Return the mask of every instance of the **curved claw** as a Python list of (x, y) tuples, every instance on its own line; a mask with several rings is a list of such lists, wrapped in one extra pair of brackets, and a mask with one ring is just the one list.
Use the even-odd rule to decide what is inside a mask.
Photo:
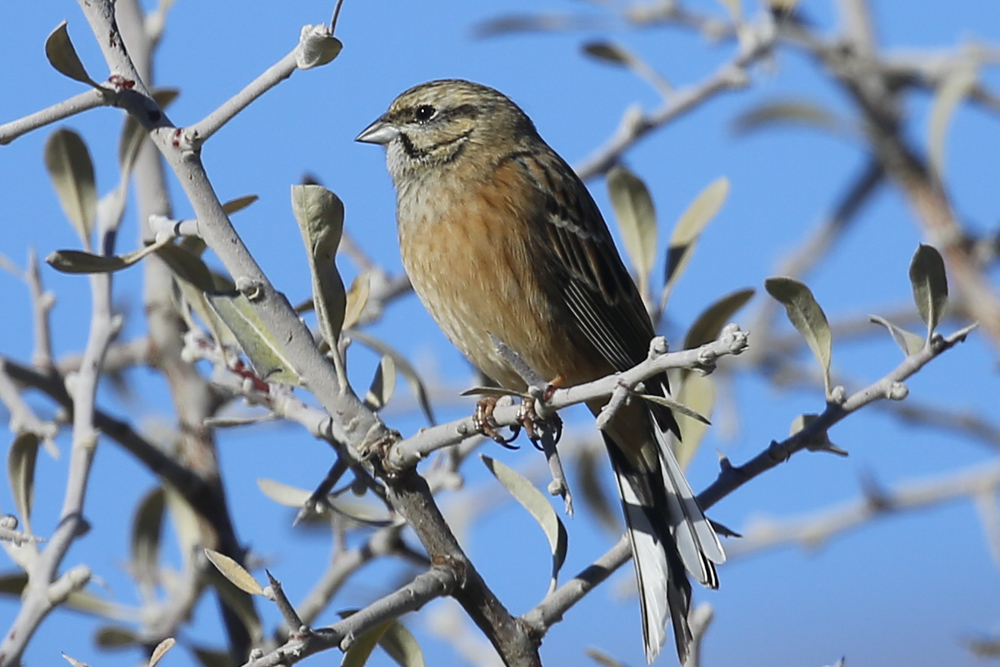
[(538, 427), (542, 425), (551, 425), (554, 430), (553, 444), (557, 444), (561, 438), (563, 430), (563, 423), (560, 417), (555, 413), (543, 419), (539, 417), (535, 409), (534, 401), (522, 400), (517, 417), (518, 421), (524, 428), (526, 433), (537, 450), (544, 451), (542, 441), (544, 434), (540, 432)]
[(506, 448), (514, 450), (520, 448), (511, 444), (519, 435), (521, 428), (519, 424), (511, 427), (512, 433), (509, 438), (504, 437), (499, 431), (493, 416), (499, 397), (495, 396), (486, 396), (478, 401), (473, 416), (473, 424), (478, 431)]

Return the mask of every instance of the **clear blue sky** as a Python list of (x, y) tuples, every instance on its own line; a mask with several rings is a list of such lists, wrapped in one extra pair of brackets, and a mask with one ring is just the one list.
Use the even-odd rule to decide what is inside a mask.
[[(345, 200), (347, 227), (367, 252), (394, 273), (400, 270), (394, 224), (394, 198), (381, 151), (352, 140), (401, 90), (425, 80), (455, 76), (485, 83), (506, 92), (532, 116), (544, 138), (570, 162), (579, 163), (611, 134), (628, 104), (654, 109), (659, 100), (645, 83), (626, 72), (585, 59), (578, 48), (589, 39), (615, 39), (647, 59), (678, 87), (699, 81), (732, 55), (731, 45), (712, 46), (686, 31), (626, 32), (617, 24), (576, 33), (473, 39), (471, 29), (479, 21), (514, 12), (598, 10), (587, 3), (558, 0), (345, 2), (337, 32), (346, 46), (337, 61), (317, 71), (299, 72), (260, 99), (208, 142), (203, 161), (222, 200), (254, 192), (262, 199), (235, 218), (236, 227), (269, 276), (295, 303), (309, 294), (309, 273), (288, 204), (288, 187), (310, 171)], [(705, 649), (705, 665), (825, 665), (845, 655), (849, 665), (978, 665), (961, 647), (961, 638), (1000, 632), (1000, 581), (974, 508), (965, 501), (868, 525), (812, 553), (786, 549), (736, 561), (720, 569), (721, 591), (696, 594), (717, 612)], [(801, 130), (771, 131), (747, 138), (733, 137), (731, 119), (757, 102), (786, 95), (807, 96), (845, 112), (846, 102), (801, 56), (785, 53), (754, 73), (753, 88), (717, 99), (628, 152), (627, 163), (649, 183), (662, 222), (661, 247), (672, 223), (702, 187), (723, 174), (731, 180), (731, 197), (705, 235), (671, 303), (667, 333), (676, 339), (707, 304), (728, 291), (762, 284), (831, 207), (866, 158), (855, 145)], [(796, 517), (857, 498), (863, 475), (887, 485), (933, 477), (993, 459), (980, 443), (904, 426), (881, 411), (869, 410), (837, 427), (830, 435), (851, 457), (804, 453), (730, 496), (711, 515), (739, 532), (755, 517)], [(168, 114), (179, 125), (194, 123), (294, 47), (301, 25), (329, 20), (331, 3), (181, 2), (171, 12), (156, 68), (157, 84), (182, 90)], [(220, 434), (220, 456), (239, 534), (269, 565), (293, 600), (302, 599), (329, 556), (329, 537), (290, 529), (291, 514), (263, 497), (255, 483), (261, 477), (311, 489), (329, 462), (329, 449), (289, 425)], [(910, 301), (906, 267), (922, 237), (898, 195), (883, 190), (809, 283), (831, 319), (883, 312)], [(107, 70), (76, 3), (7, 3), (0, 29), (0, 122), (11, 120), (83, 90), (48, 66), (42, 49), (46, 35), (63, 19), (91, 76), (102, 81)], [(43, 257), (54, 249), (79, 247), (75, 234), (63, 218), (42, 165), (44, 129), (0, 149), (0, 253), (23, 266), (29, 245)], [(109, 442), (101, 443), (86, 512), (94, 529), (71, 550), (66, 566), (86, 561), (109, 585), (108, 596), (130, 603), (137, 598), (124, 571), (132, 506), (155, 481)], [(465, 544), (491, 586), (514, 613), (524, 612), (544, 595), (549, 565), (545, 538), (521, 509), (509, 504), (474, 527)], [(785, 434), (796, 414), (822, 411), (822, 390), (781, 392), (756, 379), (742, 378), (730, 388), (737, 403), (739, 431), (712, 430), (689, 475), (696, 490), (714, 480), (717, 449), (739, 464)], [(644, 664), (636, 599), (617, 595), (631, 575), (630, 567), (572, 611), (545, 639), (542, 656), (548, 665), (586, 664), (583, 647), (596, 647), (632, 665)], [(1000, 7), (992, 0), (956, 2), (873, 1), (883, 42), (893, 48), (942, 48), (969, 41), (1000, 41)], [(978, 230), (997, 224), (996, 174), (1000, 172), (1000, 123), (981, 111), (963, 108), (950, 135), (947, 168), (959, 214)], [(911, 399), (993, 416), (997, 399), (996, 352), (975, 336), (910, 382)], [(469, 369), (411, 296), (372, 330), (406, 353), (422, 370), (458, 389), (472, 381)], [(28, 664), (58, 664), (60, 650), (93, 665), (135, 665), (135, 653), (99, 653), (90, 639), (96, 623), (62, 611), (49, 618), (25, 658)], [(45, 270), (44, 280), (59, 299), (54, 315), (57, 352), (83, 349), (89, 303), (87, 280)], [(31, 351), (28, 290), (8, 273), (0, 273), (0, 354), (27, 361)], [(119, 112), (101, 108), (64, 123), (82, 133), (94, 157), (101, 193), (115, 184)], [(874, 381), (899, 361), (887, 336), (878, 344), (834, 343), (835, 367), (858, 381)], [(124, 401), (107, 390), (102, 404), (150, 429), (170, 417), (169, 400), (151, 374), (140, 369), (133, 378), (146, 395)], [(62, 461), (40, 456), (35, 531), (50, 534), (60, 505), (69, 443), (64, 436)], [(567, 522), (571, 541), (566, 576), (579, 570), (614, 542), (585, 515)], [(379, 566), (346, 588), (322, 621), (334, 622), (334, 610), (358, 606), (398, 582), (399, 569)], [(125, 337), (142, 335), (140, 271), (133, 268), (115, 281), (119, 304), (132, 316)], [(423, 614), (405, 620), (423, 641), (429, 665), (462, 664), (447, 644), (429, 636)], [(186, 640), (213, 645), (219, 635), (214, 604), (204, 604)], [(804, 0), (801, 5), (822, 31), (832, 30), (836, 22), (826, 0)], [(926, 97), (909, 106), (911, 137), (923, 142), (930, 102)], [(527, 446), (515, 454), (492, 447), (486, 452), (522, 469), (540, 456)], [(350, 368), (358, 386), (367, 384), (375, 358), (357, 353)], [(422, 424), (417, 418), (388, 414), (389, 424), (409, 434)], [(468, 485), (483, 488), (496, 484), (472, 461)], [(133, 217), (121, 233), (121, 251), (137, 244)], [(610, 212), (603, 180), (589, 183), (606, 215)], [(17, 607), (0, 599), (0, 627), (6, 629)], [(190, 664), (188, 654), (176, 648), (162, 665)], [(470, 409), (453, 401), (438, 417), (453, 418)], [(178, 218), (192, 213), (173, 183)], [(721, 4), (705, 0), (690, 5), (722, 15)], [(0, 492), (0, 509), (12, 512), (9, 491)], [(304, 664), (328, 664), (340, 657), (329, 653)], [(340, 265), (349, 279), (355, 270), (343, 257)], [(48, 415), (48, 403), (39, 397), (32, 404)], [(261, 603), (270, 626), (279, 616)], [(669, 646), (659, 664), (672, 664)], [(3, 556), (0, 572), (14, 568)]]

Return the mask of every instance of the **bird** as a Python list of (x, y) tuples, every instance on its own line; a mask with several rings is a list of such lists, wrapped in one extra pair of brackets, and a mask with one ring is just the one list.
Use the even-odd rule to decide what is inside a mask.
[[(419, 299), (447, 337), (476, 368), (503, 388), (524, 393), (527, 385), (507, 355), (498, 350), (497, 339), (552, 386), (573, 386), (626, 370), (645, 360), (655, 331), (646, 308), (595, 201), (573, 169), (541, 138), (533, 122), (511, 99), (493, 88), (457, 78), (426, 82), (402, 92), (355, 140), (385, 146), (387, 167), (396, 191), (397, 230), (403, 266)], [(719, 586), (715, 565), (725, 562), (725, 554), (711, 522), (707, 520), (671, 448), (667, 433), (681, 434), (669, 407), (634, 397), (618, 411), (602, 431), (620, 494), (637, 579), (646, 659), (652, 664), (666, 640), (666, 620), (671, 618), (678, 655), (683, 664), (693, 639), (688, 620), (692, 591), (686, 572), (707, 588)], [(662, 395), (669, 390), (665, 373), (646, 380), (645, 392)], [(595, 416), (606, 405), (606, 399), (587, 403)]]

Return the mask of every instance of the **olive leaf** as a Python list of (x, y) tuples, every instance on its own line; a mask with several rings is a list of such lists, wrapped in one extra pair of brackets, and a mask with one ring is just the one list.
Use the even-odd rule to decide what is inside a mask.
[(350, 335), (353, 339), (380, 354), (391, 356), (398, 372), (402, 374), (428, 421), (432, 426), (436, 423), (425, 385), (413, 367), (404, 356), (381, 340), (359, 330), (352, 330)]
[(364, 667), (367, 663), (375, 647), (379, 642), (383, 635), (394, 621), (387, 621), (378, 625), (356, 637), (345, 653), (341, 663), (341, 667)]
[(549, 592), (554, 591), (557, 584), (558, 573), (565, 559), (567, 551), (568, 535), (562, 522), (548, 498), (526, 478), (504, 464), (481, 454), (481, 458), (486, 466), (515, 499), (532, 515), (542, 528), (548, 540), (553, 559)]
[(418, 642), (411, 632), (401, 623), (401, 622), (397, 620), (392, 622), (382, 635), (378, 643), (381, 648), (401, 667), (425, 667), (425, 661)]
[(930, 338), (941, 319), (947, 303), (948, 293), (947, 277), (943, 260), (939, 252), (932, 246), (921, 244), (915, 253), (910, 264), (909, 273), (915, 303), (922, 319), (927, 325), (927, 337)]
[(920, 351), (925, 346), (925, 339), (920, 336), (902, 328), (879, 316), (873, 315), (868, 317), (871, 322), (884, 326), (889, 332), (893, 339), (907, 356)]
[(165, 654), (176, 644), (176, 639), (169, 637), (161, 641), (155, 648), (150, 657), (147, 667), (155, 667)]
[(936, 91), (930, 115), (928, 130), (928, 161), (934, 173), (939, 179), (943, 179), (945, 167), (947, 132), (958, 105), (977, 85), (979, 73), (977, 64), (970, 62), (955, 69), (943, 78)]
[(637, 393), (636, 395), (650, 402), (669, 407), (673, 412), (687, 417), (705, 425), (710, 425), (710, 421), (704, 416), (690, 407), (668, 396), (661, 396), (641, 393)]
[(388, 355), (383, 355), (364, 401), (369, 408), (375, 411), (381, 410), (389, 401), (393, 395), (395, 389), (397, 377), (395, 363), (392, 357)]
[(11, 492), (24, 532), (28, 534), (33, 534), (31, 527), (31, 517), (34, 495), (34, 482), (38, 448), (40, 443), (39, 437), (35, 433), (24, 432), (17, 435), (10, 447), (8, 454), (8, 475)]
[(208, 559), (223, 576), (239, 589), (251, 595), (264, 595), (263, 589), (254, 577), (235, 560), (219, 552), (205, 548), (204, 553)]
[(105, 626), (98, 629), (95, 634), (94, 640), (97, 645), (103, 648), (123, 648), (138, 645), (140, 641), (139, 637), (136, 633), (129, 629), (121, 626)]
[(214, 312), (231, 331), (259, 377), (268, 381), (298, 386), (303, 382), (279, 342), (263, 323), (246, 296), (239, 292), (206, 293), (207, 300)]
[(856, 133), (847, 121), (823, 106), (810, 100), (798, 99), (790, 99), (769, 102), (759, 105), (740, 115), (734, 120), (733, 131), (741, 135), (775, 126), (800, 125), (830, 132), (837, 135), (854, 136)]
[(63, 75), (80, 82), (88, 84), (96, 88), (101, 88), (88, 74), (77, 53), (68, 34), (67, 23), (64, 19), (50, 34), (47, 38), (44, 47), (46, 56), (52, 66)]
[(94, 168), (89, 151), (84, 141), (76, 132), (65, 128), (56, 131), (47, 138), (44, 150), (44, 162), (55, 189), (63, 211), (72, 224), (86, 247), (90, 247), (90, 239), (95, 219), (98, 199), (96, 191)]
[(343, 282), (337, 269), (335, 259), (343, 231), (344, 209), (342, 202), (334, 193), (319, 185), (292, 185), (291, 190), (292, 208), (306, 247), (313, 285), (313, 300), (320, 331), (331, 348), (336, 348), (345, 318), (346, 296)]
[(830, 397), (831, 393), (830, 367), (832, 356), (832, 337), (828, 321), (822, 309), (807, 286), (796, 280), (785, 277), (776, 277), (765, 280), (765, 288), (771, 296), (784, 305), (789, 320), (804, 338), (822, 367), (826, 397)]
[(657, 247), (657, 226), (655, 209), (648, 189), (641, 179), (621, 165), (612, 168), (607, 175), (607, 186), (626, 252), (635, 268), (641, 294), (648, 294), (649, 277), (656, 255)]
[(689, 262), (698, 238), (706, 226), (721, 208), (728, 194), (730, 181), (723, 176), (707, 186), (695, 199), (680, 217), (673, 231), (668, 245), (664, 288), (660, 303), (661, 312), (675, 283)]
[(61, 272), (73, 274), (113, 273), (129, 267), (137, 263), (147, 256), (159, 251), (172, 243), (174, 238), (166, 235), (157, 241), (137, 250), (118, 256), (107, 256), (72, 250), (58, 250), (51, 253), (45, 261), (55, 269)]
[(147, 601), (155, 600), (155, 589), (159, 582), (158, 574), (162, 533), (162, 526), (165, 508), (165, 495), (162, 487), (158, 486), (145, 495), (138, 505), (133, 518), (131, 536), (131, 572)]
[(745, 288), (722, 297), (712, 304), (699, 315), (689, 329), (684, 340), (683, 349), (692, 349), (714, 341), (718, 338), (722, 330), (729, 322), (731, 317), (754, 296), (755, 290), (751, 288)]
[(598, 60), (614, 65), (625, 66), (627, 67), (632, 65), (635, 59), (633, 55), (626, 49), (618, 45), (607, 42), (590, 42), (582, 46), (584, 53)]
[[(711, 415), (716, 401), (716, 385), (712, 377), (695, 373), (686, 373), (677, 392), (677, 401), (694, 411), (699, 415)], [(683, 439), (674, 442), (674, 452), (681, 467), (686, 468), (697, 452), (708, 428), (708, 420), (691, 418), (682, 412), (674, 412)]]

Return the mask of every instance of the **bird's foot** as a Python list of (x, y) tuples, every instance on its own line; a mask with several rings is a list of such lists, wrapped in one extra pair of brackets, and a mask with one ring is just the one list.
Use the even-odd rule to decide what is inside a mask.
[(511, 444), (519, 435), (521, 428), (518, 424), (511, 427), (512, 433), (509, 437), (504, 437), (501, 433), (493, 415), (500, 396), (492, 395), (486, 395), (478, 401), (473, 416), (473, 422), (477, 431), (490, 438), (499, 444), (510, 449), (518, 449)]
[(563, 430), (563, 422), (555, 411), (543, 418), (537, 414), (535, 400), (522, 399), (518, 410), (517, 419), (536, 449), (544, 450), (542, 443), (546, 436), (546, 431), (550, 431), (553, 446), (560, 440)]

